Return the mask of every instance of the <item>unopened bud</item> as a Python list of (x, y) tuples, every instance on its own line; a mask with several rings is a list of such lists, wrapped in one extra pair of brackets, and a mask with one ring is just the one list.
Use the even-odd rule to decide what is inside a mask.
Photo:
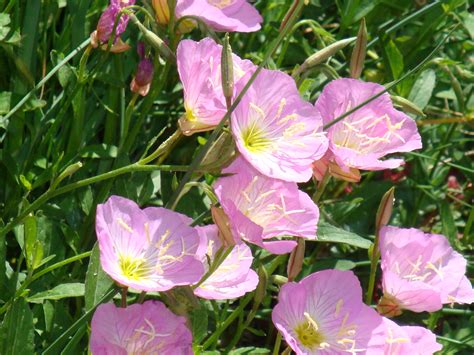
[(236, 153), (235, 147), (235, 143), (232, 136), (229, 132), (224, 131), (216, 140), (212, 145), (202, 162), (201, 167), (206, 171), (212, 172), (215, 171), (220, 171), (223, 166), (227, 166), (235, 157)]
[(412, 102), (404, 98), (399, 96), (391, 95), (391, 98), (394, 104), (400, 107), (403, 111), (424, 117), (426, 116), (420, 108)]
[(328, 169), (328, 165), (329, 163), (328, 158), (324, 157), (319, 160), (312, 163), (313, 175), (316, 180), (321, 181), (322, 181)]
[(84, 165), (80, 162), (77, 162), (77, 163), (70, 165), (64, 169), (64, 170), (52, 184), (51, 188), (53, 189), (60, 184), (61, 181), (68, 177), (72, 175), (80, 169)]
[(258, 269), (258, 272), (259, 282), (256, 289), (254, 299), (254, 303), (252, 309), (256, 311), (259, 307), (265, 296), (268, 282), (268, 274), (264, 266), (260, 265)]
[(145, 96), (148, 94), (152, 80), (153, 80), (154, 68), (153, 64), (151, 60), (147, 58), (144, 52), (144, 47), (142, 43), (138, 43), (138, 52), (141, 59), (137, 67), (137, 70), (133, 79), (130, 86), (131, 91), (140, 94), (141, 96)]
[(365, 18), (362, 18), (359, 29), (357, 37), (356, 43), (353, 50), (350, 63), (350, 73), (351, 77), (355, 79), (359, 79), (363, 69), (366, 54), (367, 38), (368, 37), (366, 25)]
[(395, 188), (392, 187), (384, 194), (379, 205), (376, 216), (376, 234), (378, 234), (381, 228), (386, 225), (390, 220), (393, 208), (394, 200), (394, 192)]
[(329, 166), (329, 171), (330, 175), (338, 179), (344, 180), (350, 182), (359, 182), (361, 178), (360, 172), (358, 169), (350, 167), (348, 170), (344, 170), (335, 163), (330, 161)]
[(288, 281), (293, 281), (298, 275), (302, 269), (304, 259), (305, 247), (305, 240), (302, 238), (297, 238), (297, 245), (295, 249), (291, 252), (287, 267)]
[(297, 76), (306, 71), (323, 62), (348, 45), (356, 40), (356, 37), (352, 37), (350, 38), (338, 41), (320, 50), (307, 58), (301, 66), (297, 68), (293, 75)]
[(224, 247), (234, 246), (236, 243), (233, 237), (228, 217), (225, 213), (222, 208), (211, 206), (211, 212), (212, 218), (214, 222), (217, 226), (219, 231), (218, 235)]
[(229, 41), (229, 35), (230, 34), (226, 33), (224, 40), (221, 57), (221, 65), (222, 87), (224, 96), (226, 100), (227, 108), (231, 107), (231, 102), (233, 94), (234, 88), (233, 64), (232, 51)]
[(381, 315), (389, 318), (401, 315), (402, 311), (400, 306), (397, 300), (393, 296), (386, 294), (388, 295), (383, 295), (383, 296), (380, 300), (377, 306), (377, 310)]
[(170, 11), (167, 0), (153, 0), (152, 2), (152, 6), (155, 12), (157, 22), (162, 25), (167, 25), (170, 19)]

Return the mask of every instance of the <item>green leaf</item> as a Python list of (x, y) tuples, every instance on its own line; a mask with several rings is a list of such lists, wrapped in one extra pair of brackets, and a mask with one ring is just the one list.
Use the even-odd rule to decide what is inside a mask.
[(392, 75), (395, 80), (399, 78), (403, 71), (404, 67), (403, 57), (401, 53), (393, 40), (390, 40), (385, 47), (385, 49), (391, 69)]
[(0, 353), (4, 355), (14, 355), (21, 354), (23, 355), (34, 354), (34, 336), (33, 315), (27, 303), (23, 297), (14, 302), (6, 314), (0, 329)]
[(110, 289), (114, 281), (101, 269), (99, 250), (97, 242), (93, 248), (89, 263), (88, 269), (86, 274), (85, 285), (85, 309), (88, 310), (92, 308)]
[(442, 231), (445, 236), (449, 239), (451, 245), (454, 246), (457, 241), (457, 229), (453, 215), (448, 202), (444, 201), (440, 204), (440, 216), (442, 224)]
[(245, 348), (240, 348), (233, 350), (230, 353), (229, 351), (229, 355), (233, 355), (256, 354), (270, 354), (270, 350), (264, 348), (252, 347), (243, 347)]
[(198, 344), (207, 336), (208, 328), (208, 315), (207, 311), (205, 307), (202, 306), (195, 309), (190, 312), (191, 322), (192, 327), (193, 341)]
[(84, 158), (90, 158), (94, 159), (101, 158), (116, 158), (117, 156), (117, 147), (113, 145), (102, 144), (99, 144), (95, 145), (91, 145), (84, 148), (81, 153), (81, 157)]
[(317, 236), (317, 242), (327, 242), (342, 243), (347, 244), (361, 248), (368, 249), (372, 243), (368, 240), (356, 234), (334, 226), (325, 222), (320, 222), (318, 227)]
[(7, 114), (10, 110), (11, 96), (11, 92), (0, 92), (0, 114), (3, 115)]
[(424, 71), (419, 75), (412, 88), (408, 97), (408, 99), (418, 107), (423, 110), (429, 102), (432, 96), (436, 81), (436, 75), (434, 70), (430, 69)]
[(59, 300), (65, 298), (76, 297), (80, 297), (84, 296), (85, 289), (84, 284), (80, 283), (68, 283), (62, 284), (57, 286), (50, 290), (38, 293), (32, 296), (27, 298), (28, 302), (33, 303), (41, 303), (45, 300)]

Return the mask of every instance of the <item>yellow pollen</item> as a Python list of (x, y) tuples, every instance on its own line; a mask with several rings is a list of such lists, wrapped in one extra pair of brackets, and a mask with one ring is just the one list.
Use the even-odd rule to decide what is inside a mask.
[(119, 225), (127, 231), (131, 233), (133, 233), (133, 229), (124, 221), (123, 220), (122, 218), (117, 218), (117, 221)]
[(146, 260), (142, 258), (135, 258), (128, 256), (119, 256), (119, 266), (122, 273), (128, 279), (137, 281), (144, 278), (148, 273), (149, 269), (146, 264)]
[(311, 317), (306, 311), (304, 314), (306, 320), (298, 325), (294, 328), (297, 338), (301, 344), (307, 348), (312, 349), (319, 348), (323, 345), (325, 347), (329, 347), (329, 344), (324, 342), (324, 337), (319, 330), (317, 323)]
[(261, 152), (267, 150), (270, 145), (272, 144), (270, 140), (266, 136), (264, 130), (259, 127), (254, 123), (253, 123), (243, 132), (242, 137), (244, 145), (248, 150), (254, 153)]

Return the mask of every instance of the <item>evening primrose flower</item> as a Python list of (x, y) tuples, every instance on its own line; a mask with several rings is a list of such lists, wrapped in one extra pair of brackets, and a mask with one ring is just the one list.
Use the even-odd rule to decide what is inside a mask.
[[(226, 32), (251, 32), (258, 31), (263, 20), (257, 10), (246, 0), (178, 0), (176, 4), (176, 19), (186, 16), (191, 16), (199, 18), (214, 30)], [(153, 0), (153, 4), (158, 22), (164, 25), (169, 22), (170, 12), (168, 5), (167, 0)], [(187, 28), (189, 31), (189, 24)]]
[(219, 178), (214, 185), (215, 191), (221, 205), (228, 219), (235, 240), (238, 244), (243, 240), (260, 246), (275, 254), (282, 254), (290, 252), (298, 244), (293, 240), (275, 240), (274, 237), (292, 236), (315, 240), (319, 213), (318, 208), (307, 194), (299, 190), (297, 184), (267, 177), (261, 174), (242, 158), (238, 157), (223, 173), (233, 175)]
[[(329, 149), (331, 160), (348, 173), (351, 169), (374, 170), (392, 169), (398, 167), (403, 163), (403, 159), (395, 159), (379, 160), (390, 153), (406, 152), (421, 148), (422, 144), (415, 122), (408, 116), (394, 108), (388, 93), (384, 93), (383, 95), (372, 101), (328, 129)], [(345, 78), (332, 81), (325, 86), (315, 105), (320, 113), (325, 125), (385, 89), (382, 85)], [(358, 174), (351, 173), (352, 178)]]
[(190, 331), (186, 326), (186, 319), (175, 315), (160, 302), (156, 301), (147, 301), (142, 304), (134, 304), (125, 308), (117, 308), (113, 303), (101, 304), (95, 312), (91, 323), (90, 350), (93, 355), (122, 354), (152, 354), (175, 355), (192, 355), (192, 336)]
[[(227, 110), (225, 99), (222, 88), (221, 65), (222, 46), (217, 44), (211, 38), (205, 38), (199, 42), (184, 40), (179, 43), (177, 50), (177, 63), (179, 76), (183, 85), (185, 114), (179, 121), (180, 127), (184, 134), (189, 135), (194, 133), (213, 129), (224, 116)], [(234, 79), (234, 93), (239, 93), (255, 69), (255, 65), (247, 60), (241, 60), (237, 55), (232, 55)]]
[(322, 157), (328, 148), (328, 141), (322, 130), (322, 120), (317, 110), (310, 104), (301, 98), (293, 79), (283, 72), (263, 69), (257, 77), (237, 108), (233, 113), (231, 120), (231, 129), (240, 153), (253, 167), (266, 176), (292, 182), (304, 182), (310, 179), (312, 174), (312, 163)]
[(101, 265), (105, 272), (120, 284), (142, 291), (165, 291), (179, 285), (187, 285), (195, 283), (201, 278), (204, 272), (203, 266), (196, 254), (199, 244), (199, 236), (196, 230), (188, 225), (193, 221), (185, 216), (176, 212), (162, 208), (152, 207), (141, 210), (135, 202), (118, 196), (111, 196), (106, 203), (97, 205), (96, 224), (96, 230), (99, 244)]
[(464, 303), (472, 303), (474, 299), (474, 292), (470, 283), (465, 275), (467, 262), (463, 256), (452, 249), (447, 240), (443, 235), (425, 233), (417, 229), (408, 229), (386, 226), (380, 230), (380, 240), (381, 266), (383, 273), (383, 285), (384, 295), (377, 307), (382, 314), (389, 316), (395, 316), (400, 314), (402, 309), (406, 309), (416, 312), (433, 312), (441, 309), (443, 304)]
[(382, 318), (373, 309), (362, 302), (362, 292), (359, 281), (351, 271), (329, 270), (324, 270), (312, 274), (306, 277), (299, 282), (291, 282), (282, 286), (278, 298), (278, 303), (272, 311), (272, 319), (275, 326), (282, 335), (289, 346), (298, 354), (325, 354), (329, 355), (340, 354), (383, 354), (384, 345), (384, 334), (381, 330)]
[[(242, 243), (234, 246), (232, 250), (222, 263), (194, 292), (197, 296), (207, 299), (216, 299), (220, 300), (237, 298), (242, 296), (246, 293), (255, 290), (259, 281), (258, 276), (251, 268), (253, 257), (250, 249), (246, 244)], [(198, 251), (207, 270), (209, 268), (208, 261), (213, 264), (217, 251), (222, 247), (222, 243), (218, 235), (218, 229), (216, 225), (210, 225), (203, 227), (196, 227), (200, 235), (201, 239), (200, 251)]]

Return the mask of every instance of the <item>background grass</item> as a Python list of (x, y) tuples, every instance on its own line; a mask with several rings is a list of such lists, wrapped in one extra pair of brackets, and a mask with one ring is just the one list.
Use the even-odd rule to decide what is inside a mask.
[[(473, 114), (474, 17), (467, 1), (458, 0), (444, 1), (337, 1), (311, 0), (302, 13), (301, 20), (270, 61), (268, 67), (290, 71), (319, 49), (337, 40), (356, 36), (361, 18), (365, 17), (369, 36), (369, 51), (362, 76), (364, 80), (385, 84), (397, 79), (424, 59), (453, 27), (458, 25), (447, 41), (422, 70), (397, 85), (391, 94), (408, 98), (424, 111), (425, 117), (415, 116), (423, 139), (423, 150), (405, 154), (406, 166), (395, 171), (364, 173), (360, 185), (331, 181), (320, 203), (323, 220), (339, 229), (326, 229), (327, 235), (357, 236), (372, 239), (375, 212), (383, 193), (395, 184), (396, 203), (391, 225), (411, 226), (446, 235), (453, 246), (468, 259), (468, 276), (473, 276), (474, 215), (473, 208), (474, 145)], [(8, 117), (8, 112), (65, 57), (85, 41), (93, 30), (106, 4), (104, 0), (52, 0), (34, 1), (0, 0), (0, 194), (0, 228), (17, 217), (53, 185), (68, 166), (81, 162), (82, 167), (60, 182), (61, 186), (99, 175), (135, 162), (149, 149), (153, 150), (175, 130), (177, 120), (183, 112), (182, 93), (175, 67), (162, 61), (155, 53), (155, 75), (150, 95), (134, 102), (129, 87), (138, 59), (135, 49), (116, 55), (97, 50), (80, 50), (36, 91), (14, 116)], [(36, 204), (28, 216), (18, 221), (12, 230), (0, 235), (0, 354), (44, 352), (58, 337), (65, 340), (49, 353), (86, 353), (88, 339), (86, 321), (79, 321), (67, 340), (60, 336), (105, 295), (111, 283), (98, 267), (97, 250), (88, 258), (96, 240), (94, 229), (95, 206), (112, 194), (127, 196), (142, 205), (165, 205), (184, 173), (164, 170), (129, 173), (68, 191), (47, 201)], [(443, 354), (474, 353), (474, 318), (468, 306), (456, 306), (431, 314), (403, 314), (399, 322), (423, 324), (439, 335), (444, 347)], [(221, 336), (221, 342), (209, 346), (226, 354), (232, 346), (261, 348), (240, 350), (263, 353), (272, 347), (276, 335), (269, 316), (277, 294), (278, 277), (269, 280), (265, 298), (254, 320), (246, 327), (243, 312)], [(367, 250), (346, 244), (308, 243), (302, 276), (329, 267), (354, 270), (365, 287), (369, 271)], [(259, 64), (271, 40), (275, 38), (290, 1), (262, 0), (255, 3), (265, 19), (262, 30), (252, 34), (231, 34), (231, 42), (234, 52)], [(315, 70), (301, 82), (300, 92), (313, 103), (326, 82), (336, 76), (347, 77), (352, 46), (348, 46)], [(205, 339), (238, 307), (250, 310), (251, 296), (235, 302), (207, 302), (193, 325), (195, 339)], [(182, 139), (164, 163), (175, 165), (188, 165), (199, 146), (205, 142), (206, 134)], [(177, 210), (196, 218), (208, 210), (208, 201), (201, 189), (193, 189), (180, 200)], [(286, 257), (271, 259), (261, 254), (263, 264), (276, 275), (286, 275)], [(133, 46), (140, 36), (136, 28), (131, 25), (123, 37)], [(144, 22), (165, 38), (167, 32), (155, 24)], [(188, 36), (197, 39), (206, 35), (196, 30)], [(315, 192), (313, 182), (303, 185), (309, 193)], [(130, 116), (130, 129), (126, 129), (126, 118)]]

